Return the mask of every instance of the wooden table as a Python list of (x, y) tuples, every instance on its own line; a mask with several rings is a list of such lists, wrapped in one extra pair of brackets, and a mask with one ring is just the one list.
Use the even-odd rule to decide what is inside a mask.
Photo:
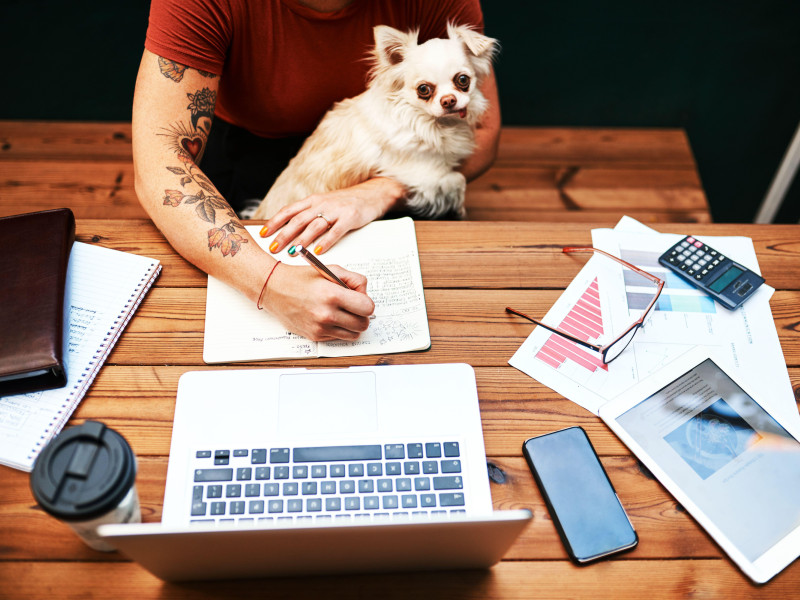
[[(528, 325), (503, 313), (507, 303), (543, 316), (575, 274), (575, 269), (561, 270), (560, 247), (590, 243), (590, 225), (486, 222), (419, 222), (417, 232), (433, 347), (428, 352), (359, 357), (355, 364), (468, 362), (476, 369), (487, 455), (506, 474), (505, 484), (491, 484), (496, 509), (529, 508), (535, 513), (533, 522), (501, 563), (486, 571), (351, 576), (182, 584), (165, 584), (118, 554), (91, 551), (65, 526), (43, 513), (31, 498), (27, 474), (0, 466), (0, 598), (94, 597), (115, 598), (252, 598), (499, 598), (706, 598), (797, 597), (800, 586), (800, 561), (792, 565), (764, 587), (753, 586), (663, 488), (645, 470), (598, 418), (506, 364), (531, 330)], [(145, 521), (160, 521), (177, 381), (188, 370), (209, 368), (202, 361), (206, 277), (173, 252), (156, 228), (146, 220), (78, 220), (79, 240), (158, 258), (165, 270), (122, 336), (71, 422), (95, 418), (122, 432), (139, 457), (138, 487)], [(582, 568), (570, 564), (519, 450), (523, 439), (573, 424), (586, 428), (640, 535), (639, 548), (618, 558)], [(662, 224), (660, 231), (705, 235), (746, 235), (753, 238), (765, 279), (777, 289), (770, 303), (796, 395), (800, 380), (800, 225), (762, 225)], [(272, 362), (268, 366), (334, 366), (351, 364), (347, 358)]]

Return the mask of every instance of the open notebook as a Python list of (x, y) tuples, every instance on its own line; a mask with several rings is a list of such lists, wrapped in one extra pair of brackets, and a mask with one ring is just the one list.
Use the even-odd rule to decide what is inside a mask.
[[(414, 224), (410, 217), (395, 220), (377, 221), (350, 233), (321, 257), (326, 264), (336, 264), (368, 277), (367, 293), (376, 304), (375, 316), (367, 330), (354, 342), (341, 341), (316, 343), (289, 332), (265, 310), (261, 311), (242, 294), (209, 275), (207, 299), (203, 359), (207, 363), (250, 361), (289, 358), (306, 358), (384, 354), (428, 349), (431, 344)], [(309, 266), (300, 256), (291, 256), (284, 250), (275, 257), (288, 265)], [(273, 238), (260, 238), (260, 226), (247, 226), (248, 230), (263, 248), (267, 249)]]
[(161, 270), (158, 260), (75, 241), (71, 252), (67, 274), (65, 302), (68, 306), (68, 322), (67, 385), (63, 388), (12, 396), (0, 397), (0, 463), (24, 470), (30, 471), (38, 454), (53, 437), (58, 434), (85, 394), (129, 320)]

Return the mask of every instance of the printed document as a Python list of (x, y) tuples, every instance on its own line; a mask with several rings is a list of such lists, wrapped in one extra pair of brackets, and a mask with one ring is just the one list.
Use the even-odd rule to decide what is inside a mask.
[[(594, 245), (665, 280), (666, 284), (652, 313), (629, 347), (611, 365), (603, 365), (598, 354), (567, 342), (570, 351), (548, 356), (548, 347), (564, 343), (559, 336), (537, 327), (508, 363), (597, 415), (602, 405), (696, 346), (701, 345), (726, 359), (724, 366), (770, 401), (769, 410), (786, 423), (800, 423), (792, 389), (769, 304), (774, 289), (766, 284), (738, 310), (730, 311), (658, 264), (657, 258), (682, 236), (675, 234), (646, 233), (648, 228), (628, 218), (615, 229), (592, 230)], [(544, 319), (545, 323), (558, 325), (563, 317), (571, 312), (579, 313), (581, 299), (594, 281), (604, 333), (595, 337), (601, 344), (612, 339), (607, 332), (621, 331), (639, 317), (649, 298), (643, 291), (626, 284), (621, 265), (595, 257), (589, 261)], [(758, 273), (759, 267), (750, 238), (703, 236), (704, 241)]]

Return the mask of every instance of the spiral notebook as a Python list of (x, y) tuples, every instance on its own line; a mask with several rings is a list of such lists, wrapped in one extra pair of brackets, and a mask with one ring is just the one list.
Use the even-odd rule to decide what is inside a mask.
[(87, 391), (120, 335), (161, 270), (159, 260), (75, 241), (70, 255), (65, 294), (68, 318), (67, 385), (63, 388), (0, 398), (0, 463), (30, 472), (37, 455), (51, 439), (59, 433)]

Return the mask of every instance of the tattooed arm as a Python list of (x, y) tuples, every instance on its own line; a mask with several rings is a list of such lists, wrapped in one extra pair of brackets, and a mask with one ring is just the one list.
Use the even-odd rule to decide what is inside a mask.
[[(354, 339), (367, 328), (374, 305), (366, 295), (366, 278), (339, 268), (336, 273), (355, 291), (345, 289), (321, 277), (311, 268), (280, 265), (251, 238), (229, 205), (198, 167), (211, 128), (219, 81), (217, 77), (165, 59), (145, 50), (139, 70), (133, 104), (133, 151), (136, 193), (145, 210), (176, 251), (193, 264), (242, 292), (248, 298), (271, 312), (291, 331), (315, 340)], [(265, 280), (271, 272), (269, 283), (262, 296)]]

